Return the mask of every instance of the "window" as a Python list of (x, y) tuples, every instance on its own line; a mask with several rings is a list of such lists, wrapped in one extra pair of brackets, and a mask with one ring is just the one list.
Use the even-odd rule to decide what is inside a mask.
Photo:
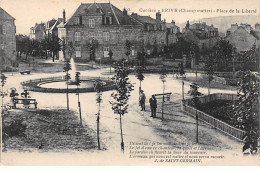
[(6, 47), (6, 43), (3, 41), (1, 45), (1, 49), (5, 49)]
[(91, 28), (95, 28), (95, 20), (93, 19), (89, 19), (89, 27)]
[(79, 32), (75, 32), (75, 41), (80, 41), (81, 35), (81, 33)]
[(81, 47), (75, 47), (76, 57), (81, 57)]
[(112, 24), (112, 17), (105, 17), (105, 24)]
[(82, 25), (82, 16), (78, 16), (77, 18), (76, 16), (76, 25)]
[(109, 32), (105, 32), (103, 33), (104, 41), (109, 41)]
[(80, 18), (78, 17), (76, 17), (76, 23), (74, 24), (79, 25), (80, 23)]
[(95, 32), (90, 32), (89, 34), (89, 38), (95, 39)]

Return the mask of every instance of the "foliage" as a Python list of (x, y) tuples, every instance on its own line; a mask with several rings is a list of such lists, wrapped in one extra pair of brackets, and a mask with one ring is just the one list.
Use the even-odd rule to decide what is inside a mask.
[(9, 125), (4, 125), (3, 128), (4, 136), (4, 140), (6, 140), (6, 137), (10, 137), (23, 136), (25, 135), (25, 131), (27, 126), (23, 121), (23, 119), (15, 119), (9, 123), (11, 124)]
[(144, 48), (141, 48), (141, 51), (138, 51), (137, 54), (137, 58), (139, 62), (139, 66), (140, 65), (144, 67), (145, 65), (145, 60), (147, 55), (144, 50)]
[(144, 75), (143, 74), (144, 68), (143, 67), (140, 67), (136, 68), (136, 76), (137, 78), (140, 82), (144, 80)]
[(129, 80), (128, 76), (131, 71), (131, 69), (128, 64), (128, 62), (124, 59), (122, 59), (122, 60), (116, 63), (115, 66), (115, 71), (116, 73), (112, 79), (116, 87), (116, 92), (114, 92), (110, 95), (113, 97), (114, 101), (109, 102), (112, 106), (112, 111), (113, 109), (114, 113), (119, 114), (120, 118), (120, 123), (121, 143), (121, 151), (124, 152), (124, 145), (123, 136), (122, 125), (122, 121), (121, 119), (123, 115), (127, 113), (128, 105), (128, 100), (130, 96), (130, 92), (133, 90), (133, 86), (131, 82)]
[[(125, 43), (125, 48), (126, 52), (125, 50), (125, 55), (129, 58), (129, 56), (131, 53), (131, 49), (132, 43), (128, 40), (126, 40)], [(128, 59), (128, 60), (129, 60), (129, 59)]]
[(80, 72), (76, 72), (75, 79), (75, 85), (79, 86), (81, 82), (80, 77)]
[(86, 42), (86, 47), (89, 51), (90, 56), (90, 60), (95, 60), (96, 58), (96, 53), (95, 55), (96, 51), (96, 50), (99, 46), (99, 44), (98, 40), (93, 39), (89, 42)]
[(5, 85), (7, 77), (2, 73), (1, 74), (1, 86), (3, 87)]
[(163, 66), (160, 71), (160, 78), (163, 83), (167, 81), (165, 79), (167, 76), (167, 71), (165, 67), (166, 66)]
[(231, 60), (233, 57), (233, 50), (234, 50), (232, 46), (229, 42), (230, 41), (227, 41), (223, 39), (221, 39), (216, 45), (213, 49), (214, 53), (214, 58), (216, 61), (216, 62), (220, 63), (224, 62), (225, 67), (224, 65), (226, 72), (227, 70), (227, 62)]
[(71, 77), (69, 73), (69, 72), (72, 68), (71, 67), (70, 61), (69, 60), (65, 60), (65, 64), (63, 68), (64, 72), (66, 73), (65, 75), (65, 79), (67, 82), (70, 78), (71, 80)]
[(101, 80), (97, 80), (94, 85), (94, 90), (95, 90), (97, 94), (96, 95), (96, 101), (97, 103), (101, 103), (102, 101), (102, 92), (104, 84), (103, 83)]
[(237, 106), (234, 106), (235, 114), (237, 121), (241, 127), (247, 131), (255, 130), (253, 129), (257, 126), (254, 126), (254, 120), (256, 119), (257, 115), (257, 114), (254, 109), (256, 107), (260, 108), (259, 107), (259, 80), (260, 82), (259, 76), (250, 72), (251, 71), (243, 71), (243, 75), (238, 83), (239, 89), (237, 93), (237, 94), (239, 101)]
[(208, 79), (210, 83), (213, 79), (214, 71), (214, 60), (212, 56), (211, 55), (206, 58), (204, 70), (208, 76)]
[(116, 86), (116, 92), (114, 92), (110, 95), (113, 97), (114, 101), (112, 102), (110, 102), (114, 111), (114, 113), (124, 115), (126, 112), (127, 114), (128, 104), (128, 100), (130, 96), (130, 92), (133, 90), (133, 86), (131, 82), (129, 80), (128, 76), (131, 71), (131, 69), (128, 65), (127, 61), (123, 59), (115, 64), (115, 71), (116, 73), (112, 79), (114, 83)]

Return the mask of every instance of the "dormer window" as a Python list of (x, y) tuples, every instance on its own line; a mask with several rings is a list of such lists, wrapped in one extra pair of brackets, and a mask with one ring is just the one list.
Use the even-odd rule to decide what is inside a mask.
[(105, 19), (105, 24), (107, 25), (112, 24), (112, 17), (110, 16), (106, 16)]
[(76, 25), (82, 25), (82, 16), (78, 16), (77, 18), (76, 16)]

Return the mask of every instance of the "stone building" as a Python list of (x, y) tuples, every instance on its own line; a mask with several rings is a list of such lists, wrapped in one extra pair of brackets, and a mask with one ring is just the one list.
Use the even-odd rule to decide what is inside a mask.
[(3, 9), (0, 6), (0, 70), (4, 69), (8, 66), (10, 66), (15, 64), (16, 57), (15, 53), (16, 49), (15, 32), (16, 33), (15, 19)]
[[(82, 3), (72, 16), (66, 21), (65, 10), (63, 13), (63, 22), (58, 27), (58, 32), (59, 38), (72, 42), (75, 48), (74, 56), (86, 60), (90, 60), (90, 46), (92, 41), (94, 40), (98, 42), (95, 54), (95, 59), (100, 59), (107, 58), (109, 50), (112, 50), (114, 59), (126, 58), (125, 51), (126, 53), (125, 44), (126, 40), (131, 41), (131, 49), (130, 58), (134, 58), (141, 47), (144, 47), (147, 53), (151, 53), (152, 47), (151, 45), (156, 44), (160, 48), (167, 43), (165, 22), (161, 21), (161, 13), (156, 13), (156, 20), (148, 16), (141, 16), (134, 13), (130, 15), (128, 13), (125, 9), (122, 11), (110, 3)], [(64, 52), (60, 52), (60, 56), (61, 58)]]
[(189, 41), (195, 43), (201, 49), (205, 49), (213, 47), (217, 44), (218, 40), (219, 40), (218, 29), (216, 28), (212, 25), (211, 26), (207, 25), (206, 24), (205, 22), (199, 23), (195, 23), (191, 25), (189, 23), (189, 21), (188, 21), (185, 28), (183, 30), (182, 37), (187, 41)]
[(43, 39), (45, 37), (46, 33), (46, 28), (44, 23), (39, 23), (41, 24), (36, 23), (35, 26), (30, 28), (30, 37), (29, 35), (30, 39), (40, 40), (39, 41)]
[(62, 18), (58, 18), (57, 20), (55, 19), (49, 20), (51, 21), (46, 22), (45, 34), (48, 35), (54, 35), (58, 36), (58, 30), (57, 26), (62, 22)]
[(166, 23), (167, 33), (167, 45), (169, 45), (177, 42), (178, 40), (178, 35), (180, 35), (180, 28), (176, 25), (174, 20), (173, 19), (171, 23)]
[(230, 42), (230, 44), (234, 47), (237, 52), (242, 52), (250, 50), (255, 43), (258, 47), (259, 45), (259, 38), (260, 30), (258, 24), (256, 24), (256, 28), (255, 30), (248, 24), (243, 24), (241, 23), (239, 27), (237, 24), (232, 24), (230, 29), (227, 30), (227, 34), (225, 39)]

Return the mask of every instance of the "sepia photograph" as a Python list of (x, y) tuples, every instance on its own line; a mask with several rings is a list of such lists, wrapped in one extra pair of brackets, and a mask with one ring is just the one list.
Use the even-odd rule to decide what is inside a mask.
[(260, 166), (260, 143), (259, 132), (260, 126), (259, 101), (260, 81), (259, 70), (260, 48), (260, 0), (255, 0), (0, 0), (0, 97), (1, 101), (0, 130), (0, 166)]

